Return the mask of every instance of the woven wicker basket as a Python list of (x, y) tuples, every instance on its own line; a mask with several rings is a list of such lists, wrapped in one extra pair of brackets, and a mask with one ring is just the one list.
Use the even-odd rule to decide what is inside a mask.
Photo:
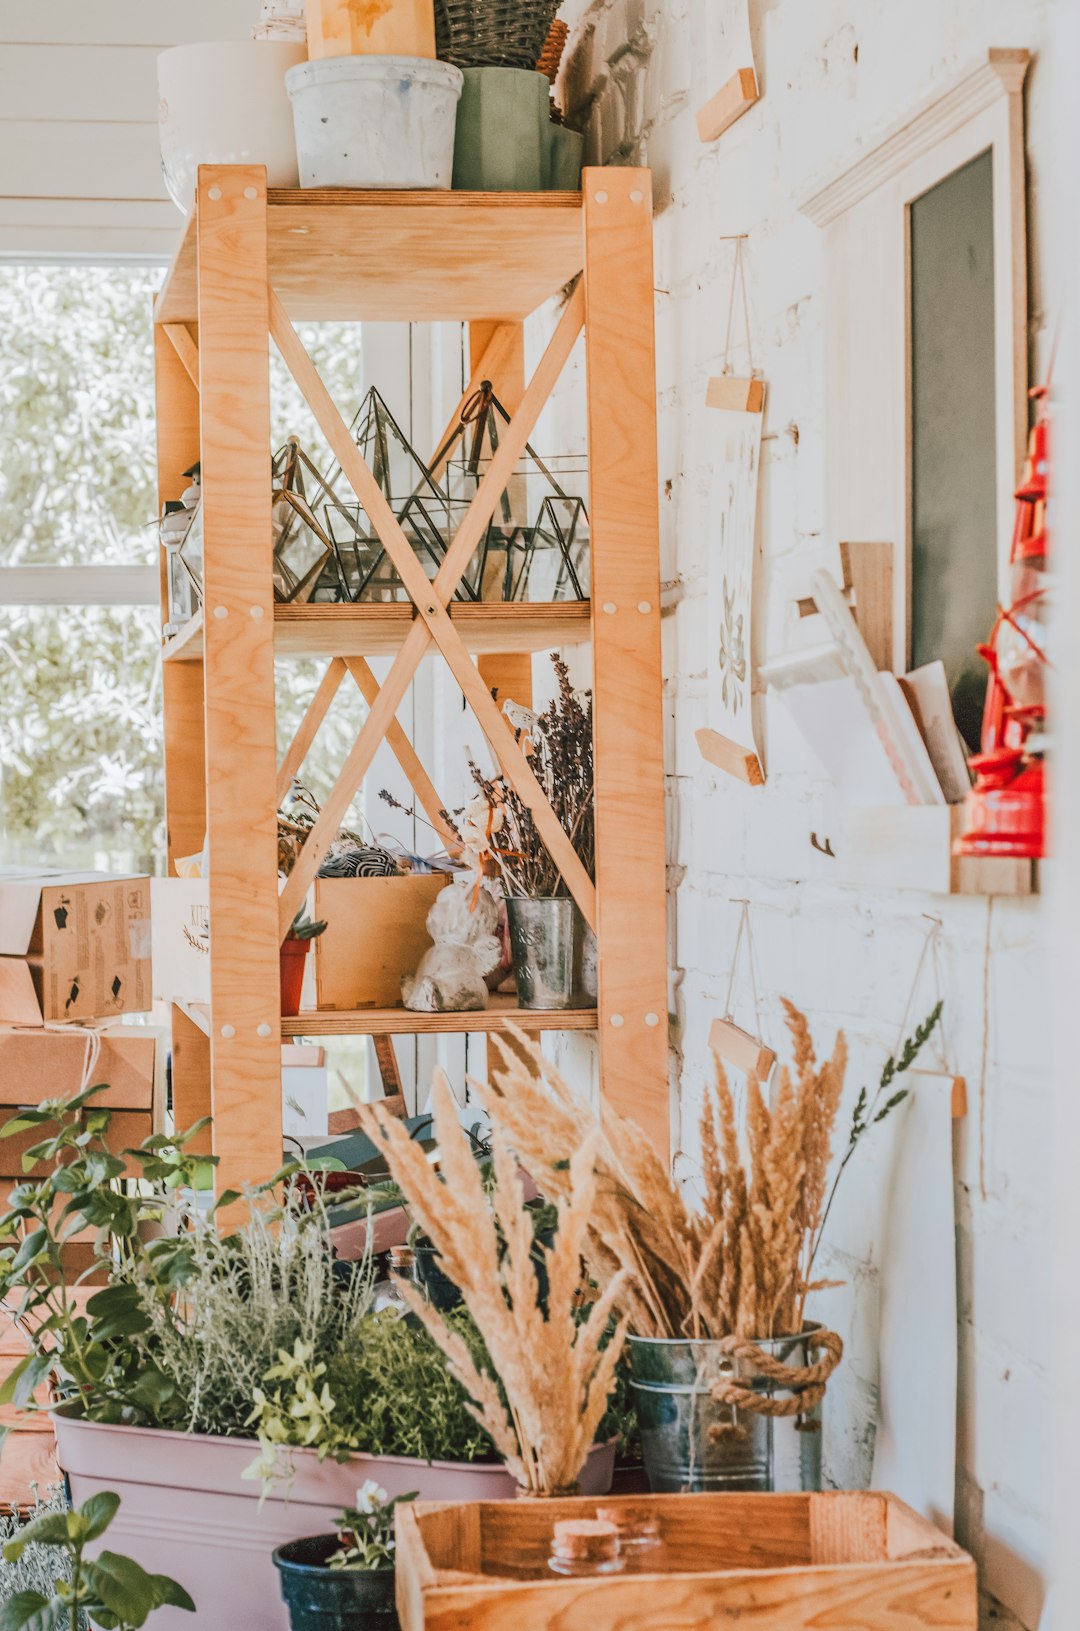
[(460, 67), (497, 66), (536, 69), (552, 23), (559, 8), (560, 0), (435, 0), (437, 56)]

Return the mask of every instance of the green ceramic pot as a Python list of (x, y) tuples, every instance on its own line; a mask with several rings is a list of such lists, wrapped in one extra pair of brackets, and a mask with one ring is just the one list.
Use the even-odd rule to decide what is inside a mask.
[(568, 191), (580, 191), (584, 146), (583, 134), (552, 122), (549, 118), (547, 129), (548, 161), (544, 186), (547, 190)]
[(545, 187), (548, 170), (549, 82), (545, 75), (529, 70), (494, 66), (464, 68), (464, 87), (458, 106), (452, 187), (459, 190), (498, 191), (539, 191)]

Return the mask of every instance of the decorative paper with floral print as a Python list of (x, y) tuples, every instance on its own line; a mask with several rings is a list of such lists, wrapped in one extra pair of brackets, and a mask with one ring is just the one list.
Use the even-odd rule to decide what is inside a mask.
[(709, 578), (709, 727), (734, 743), (757, 754), (751, 710), (752, 672), (752, 604), (759, 463), (763, 413), (715, 409), (708, 412), (710, 439), (717, 450), (713, 472), (714, 518)]

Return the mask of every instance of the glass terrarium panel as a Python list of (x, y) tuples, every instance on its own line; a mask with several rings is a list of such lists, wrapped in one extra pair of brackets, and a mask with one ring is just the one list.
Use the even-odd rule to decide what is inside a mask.
[(204, 537), (202, 503), (195, 508), (183, 540), (178, 547), (178, 555), (188, 573), (200, 602), (203, 594), (204, 559)]
[(331, 554), (330, 547), (309, 507), (294, 492), (275, 495), (272, 510), (274, 545), (274, 562), (273, 575), (275, 598), (285, 602), (302, 602), (309, 599), (317, 581)]

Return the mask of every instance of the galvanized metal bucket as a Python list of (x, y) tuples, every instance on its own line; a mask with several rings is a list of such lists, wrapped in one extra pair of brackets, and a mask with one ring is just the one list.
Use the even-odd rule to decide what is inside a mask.
[(574, 901), (566, 896), (531, 899), (508, 898), (506, 902), (512, 958), (520, 1005), (524, 1008), (539, 1010), (556, 1010), (571, 1007), (574, 988)]
[(575, 906), (574, 917), (574, 996), (576, 1001), (587, 1007), (595, 1007), (598, 1000), (598, 944), (596, 934), (586, 921), (579, 908)]
[[(771, 1397), (791, 1397), (790, 1391), (755, 1373), (749, 1362), (723, 1353), (720, 1342), (629, 1337), (629, 1351), (645, 1468), (653, 1492), (708, 1491), (818, 1491), (821, 1486), (821, 1406), (798, 1417), (769, 1417), (748, 1409), (721, 1404), (711, 1395), (714, 1382), (731, 1379)], [(802, 1369), (810, 1363), (806, 1339), (816, 1327), (809, 1327), (801, 1335), (758, 1341), (757, 1347), (783, 1364)]]

